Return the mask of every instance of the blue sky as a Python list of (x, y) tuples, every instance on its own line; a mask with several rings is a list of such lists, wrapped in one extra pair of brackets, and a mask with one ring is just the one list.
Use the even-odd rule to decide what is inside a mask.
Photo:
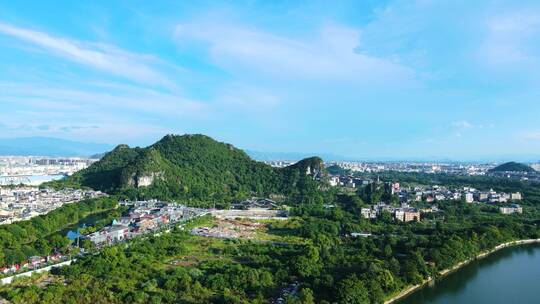
[(203, 133), (251, 150), (294, 152), (324, 152), (360, 158), (412, 158), (431, 157), (463, 159), (509, 155), (531, 155), (540, 158), (540, 1), (139, 1), (8, 1), (0, 0), (0, 137), (49, 136), (82, 141), (147, 145), (168, 133)]

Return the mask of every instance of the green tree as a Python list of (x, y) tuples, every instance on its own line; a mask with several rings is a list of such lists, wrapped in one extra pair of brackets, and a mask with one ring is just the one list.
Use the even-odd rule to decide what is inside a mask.
[(299, 295), (300, 303), (303, 304), (314, 304), (315, 302), (313, 292), (310, 288), (305, 287), (300, 290)]
[(359, 278), (353, 275), (345, 279), (340, 282), (338, 288), (338, 297), (339, 303), (348, 304), (364, 304), (370, 302), (368, 291), (363, 282)]

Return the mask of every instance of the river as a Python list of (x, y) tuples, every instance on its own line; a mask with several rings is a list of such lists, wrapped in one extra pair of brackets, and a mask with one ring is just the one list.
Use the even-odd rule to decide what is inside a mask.
[(34, 175), (27, 178), (30, 180), (30, 185), (37, 186), (45, 182), (48, 182), (53, 180), (57, 180), (61, 179), (65, 177), (66, 176), (61, 174), (58, 174), (54, 175)]
[(522, 304), (533, 303), (540, 303), (540, 244), (532, 244), (506, 248), (500, 250), (482, 259), (475, 261), (448, 275), (396, 302), (400, 304), (419, 304), (428, 303), (432, 304), (469, 303), (479, 304), (483, 303), (496, 304), (518, 303)]

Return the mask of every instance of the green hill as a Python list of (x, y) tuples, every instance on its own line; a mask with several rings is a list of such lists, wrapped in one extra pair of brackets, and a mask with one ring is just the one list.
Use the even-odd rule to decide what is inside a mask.
[(332, 165), (326, 168), (329, 174), (338, 175), (347, 175), (351, 173), (351, 170), (349, 169), (345, 169), (341, 167), (338, 165)]
[(514, 162), (509, 162), (502, 164), (494, 168), (489, 170), (491, 172), (535, 172), (535, 170), (529, 166), (520, 163)]
[(291, 166), (281, 169), (276, 169), (263, 163), (252, 160), (247, 154), (231, 145), (219, 142), (203, 135), (168, 135), (147, 148), (131, 148), (126, 145), (120, 145), (110, 152), (104, 155), (100, 161), (64, 180), (49, 184), (55, 186), (83, 186), (111, 193), (126, 195), (131, 198), (156, 198), (170, 200), (184, 200), (188, 201), (225, 203), (238, 198), (243, 198), (255, 195), (288, 194), (301, 192), (307, 188), (314, 188), (314, 180), (323, 180), (326, 174), (322, 160), (317, 157), (305, 159)]

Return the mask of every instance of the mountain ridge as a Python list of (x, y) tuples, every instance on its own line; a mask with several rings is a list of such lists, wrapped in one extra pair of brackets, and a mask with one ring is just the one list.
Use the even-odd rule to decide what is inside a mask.
[(195, 201), (202, 203), (215, 202), (224, 203), (253, 196), (267, 196), (273, 194), (292, 193), (297, 185), (302, 185), (302, 189), (315, 189), (319, 181), (324, 181), (326, 173), (322, 159), (318, 157), (307, 158), (289, 167), (278, 169), (251, 159), (244, 151), (226, 143), (220, 142), (201, 134), (188, 134), (184, 135), (167, 135), (155, 143), (145, 148), (136, 147), (132, 148), (126, 145), (119, 145), (105, 155), (96, 163), (64, 180), (50, 183), (53, 186), (84, 186), (114, 194), (120, 194), (132, 198), (155, 198), (169, 200)]

